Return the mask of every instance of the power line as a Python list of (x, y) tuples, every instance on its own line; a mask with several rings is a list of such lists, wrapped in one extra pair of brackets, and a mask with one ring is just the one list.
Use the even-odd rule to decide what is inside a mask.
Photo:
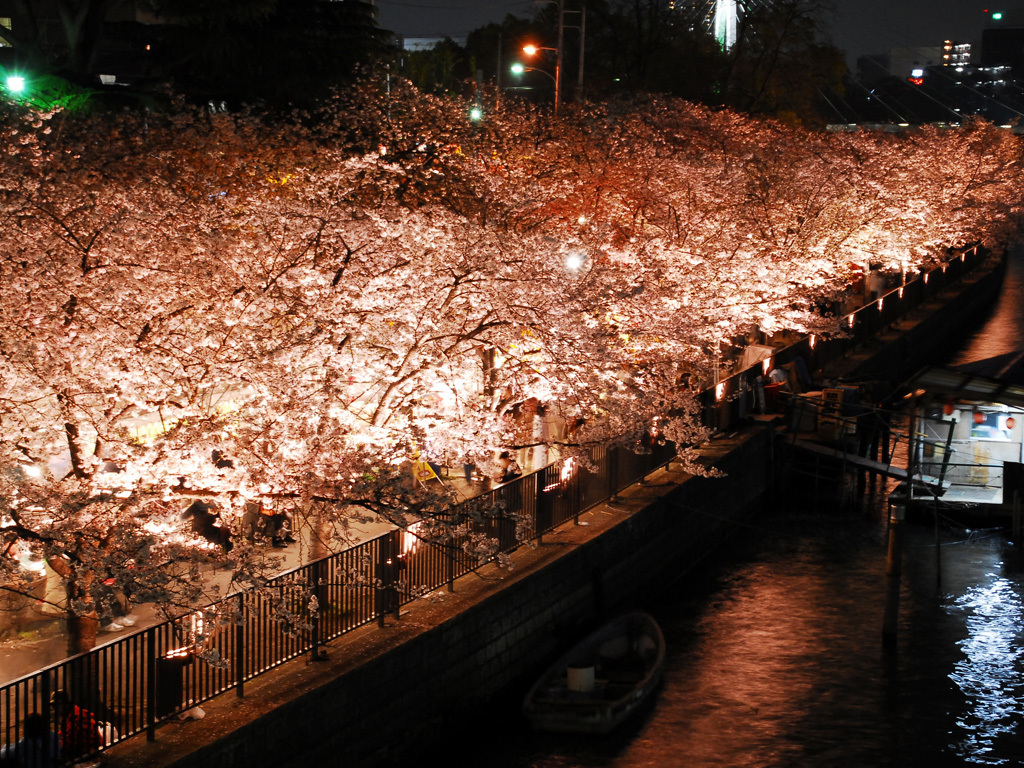
[(446, 5), (448, 4), (398, 2), (397, 0), (376, 0), (376, 4), (383, 5), (432, 10), (475, 11), (500, 10), (518, 6), (534, 5), (533, 0), (520, 0), (513, 2), (504, 2), (492, 4), (483, 4), (471, 3)]

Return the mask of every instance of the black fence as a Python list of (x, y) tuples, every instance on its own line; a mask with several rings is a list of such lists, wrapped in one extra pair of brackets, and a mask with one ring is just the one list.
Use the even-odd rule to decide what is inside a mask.
[[(258, 589), (235, 595), (184, 616), (133, 633), (0, 687), (0, 744), (13, 744), (22, 736), (22, 724), (29, 712), (44, 714), (56, 732), (78, 728), (67, 723), (71, 705), (78, 708), (70, 718), (87, 720), (88, 730), (102, 734), (97, 741), (86, 743), (84, 752), (92, 752), (144, 732), (153, 740), (157, 725), (233, 688), (242, 696), (246, 681), (305, 653), (318, 658), (324, 644), (356, 628), (396, 613), (402, 605), (441, 587), (451, 588), (455, 579), (572, 519), (669, 462), (676, 455), (674, 446), (667, 442), (638, 453), (613, 446), (594, 450), (589, 463), (567, 458), (454, 507), (451, 516), (461, 518), (460, 534), (441, 545), (431, 545), (413, 531), (394, 530), (346, 550), (279, 575)], [(480, 556), (462, 545), (472, 538), (491, 543), (490, 553)]]
[(764, 367), (761, 363), (721, 379), (718, 384), (707, 388), (700, 393), (704, 424), (714, 430), (728, 431), (744, 420), (754, 407), (751, 396), (766, 368), (783, 367), (802, 359), (808, 370), (816, 370), (868, 341), (904, 316), (960, 281), (966, 275), (985, 262), (989, 254), (979, 246), (951, 254), (948, 261), (921, 274), (902, 285), (891, 288), (880, 297), (839, 318), (844, 334), (828, 338), (805, 336), (795, 343), (778, 348)]
[[(22, 737), (27, 714), (40, 712), (57, 732), (76, 729), (75, 719), (86, 721), (91, 739), (80, 748), (83, 753), (94, 752), (144, 732), (153, 740), (157, 725), (233, 688), (241, 697), (246, 681), (306, 653), (317, 659), (326, 643), (354, 629), (384, 618), (418, 596), (452, 584), (458, 577), (573, 519), (667, 464), (676, 455), (675, 445), (662, 441), (635, 451), (613, 446), (593, 448), (586, 463), (567, 458), (454, 507), (451, 516), (460, 520), (459, 533), (436, 545), (410, 531), (392, 531), (341, 552), (281, 574), (258, 589), (236, 595), (176, 619), (130, 634), (0, 687), (0, 745), (14, 744)], [(802, 356), (814, 365), (840, 355), (951, 284), (984, 258), (973, 249), (843, 318), (850, 333), (828, 341), (806, 339), (777, 351), (772, 362), (779, 367)], [(731, 429), (744, 417), (748, 393), (763, 370), (760, 364), (725, 379), (701, 394), (706, 426), (721, 430)], [(491, 541), (491, 549), (480, 554), (471, 544)]]

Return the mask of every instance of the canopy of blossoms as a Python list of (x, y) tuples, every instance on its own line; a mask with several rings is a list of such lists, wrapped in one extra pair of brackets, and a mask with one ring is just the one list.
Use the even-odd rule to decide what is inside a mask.
[[(344, 519), (359, 508), (404, 524), (444, 505), (411, 487), (405, 466), (419, 452), (479, 462), (519, 440), (500, 416), (510, 404), (536, 396), (564, 421), (579, 425), (564, 448), (635, 438), (655, 417), (670, 414), (668, 433), (682, 449), (704, 437), (686, 381), (708, 377), (719, 345), (751, 328), (827, 332), (834, 328), (812, 308), (845, 292), (855, 267), (869, 260), (910, 271), (967, 242), (1007, 243), (1013, 236), (1021, 197), (1018, 140), (986, 123), (909, 132), (816, 134), (672, 100), (589, 106), (557, 117), (516, 106), (469, 125), (463, 106), (396, 88), (386, 95), (367, 89), (341, 96), (321, 113), (269, 124), (247, 114), (201, 113), (82, 118), (7, 110), (0, 131), (0, 554), (30, 548), (64, 575), (73, 616), (101, 615), (100, 582), (125, 583), (138, 598), (185, 606), (200, 598), (199, 565), (223, 554), (190, 532), (179, 513), (192, 497), (216, 499), (226, 522), (236, 529), (248, 502), (285, 497), (317, 514), (325, 531), (344, 531)], [(230, 556), (239, 579), (258, 572), (261, 553), (239, 545)], [(0, 556), (0, 583), (17, 583), (17, 562)]]

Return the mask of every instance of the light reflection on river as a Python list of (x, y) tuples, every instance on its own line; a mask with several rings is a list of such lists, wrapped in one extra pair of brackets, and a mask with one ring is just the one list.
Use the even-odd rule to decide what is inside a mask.
[(614, 735), (598, 739), (532, 733), (518, 714), (518, 694), (498, 703), (482, 723), (463, 723), (457, 731), (467, 739), (463, 751), (443, 753), (447, 765), (498, 768), (639, 768), (646, 765), (715, 768), (920, 766), (1019, 765), (1024, 751), (1024, 666), (1021, 574), (1007, 565), (1017, 557), (1001, 533), (941, 527), (941, 585), (937, 585), (934, 531), (930, 524), (908, 524), (898, 642), (889, 650), (882, 643), (886, 551), (885, 494), (880, 492), (857, 511), (792, 507), (763, 514), (714, 561), (645, 605), (662, 624), (669, 648), (664, 684), (652, 706)]
[[(448, 739), (441, 759), (449, 766), (487, 766), (491, 768), (630, 768), (676, 766), (691, 768), (873, 767), (1024, 766), (1024, 588), (1019, 553), (999, 530), (972, 531), (944, 521), (937, 549), (934, 525), (907, 523), (898, 643), (883, 648), (881, 633), (885, 585), (887, 488), (880, 488), (853, 511), (823, 504), (781, 507), (758, 517), (718, 557), (644, 605), (663, 625), (669, 649), (664, 685), (652, 705), (616, 734), (598, 739), (532, 733), (518, 713), (520, 691), (499, 702), (476, 723), (460, 722), (456, 750)], [(988, 323), (951, 360), (961, 364), (1024, 348), (1024, 256), (1011, 256), (1003, 292)]]
[(989, 319), (977, 332), (970, 336), (960, 353), (955, 356), (953, 362), (957, 364), (963, 364), (1007, 353), (1024, 350), (1024, 248), (1018, 248), (1010, 253), (1002, 291)]

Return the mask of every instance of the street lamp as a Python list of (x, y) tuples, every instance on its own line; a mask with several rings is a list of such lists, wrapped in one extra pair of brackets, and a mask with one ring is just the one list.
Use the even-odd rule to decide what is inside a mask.
[[(557, 87), (557, 81), (555, 76), (545, 70), (531, 67), (527, 67), (521, 63), (517, 62), (510, 66), (510, 71), (517, 76), (527, 72), (537, 72), (543, 74), (553, 81)], [(556, 105), (557, 103), (557, 96), (556, 98)]]
[(14, 94), (20, 94), (25, 90), (26, 82), (24, 77), (19, 75), (11, 75), (6, 78), (5, 82), (7, 90)]
[[(580, 34), (580, 43), (577, 100), (582, 100), (585, 39), (585, 30), (586, 12), (585, 8), (578, 11), (568, 11), (564, 9), (564, 0), (536, 0), (538, 2), (555, 4), (557, 8), (557, 43), (555, 48), (543, 48), (530, 45), (524, 47), (523, 51), (532, 56), (539, 50), (553, 50), (556, 54), (555, 77), (555, 112), (557, 113), (560, 105), (561, 95), (561, 75), (563, 56), (564, 31), (566, 27), (578, 30)], [(580, 22), (579, 26), (565, 24), (565, 13), (580, 13)]]
[[(557, 114), (560, 104), (561, 62), (562, 58), (561, 43), (561, 23), (560, 21), (559, 36), (559, 46), (555, 48), (536, 46), (532, 44), (525, 45), (522, 50), (527, 56), (534, 56), (540, 51), (554, 51), (556, 54), (555, 73), (553, 77), (549, 73), (545, 72), (554, 82), (554, 109)], [(524, 66), (524, 71), (542, 71), (544, 70), (525, 68)]]

